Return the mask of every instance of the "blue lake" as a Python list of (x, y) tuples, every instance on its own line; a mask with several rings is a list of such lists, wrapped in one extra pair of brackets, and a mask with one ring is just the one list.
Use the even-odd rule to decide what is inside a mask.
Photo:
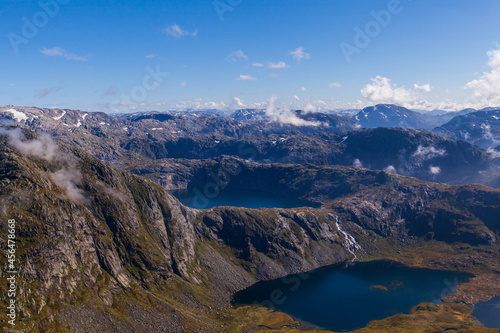
[(318, 269), (304, 274), (294, 275), (271, 281), (263, 281), (235, 294), (233, 298), (233, 305), (258, 304), (284, 312), (303, 322), (322, 328), (337, 331), (348, 331), (365, 327), (370, 321), (378, 320), (402, 313), (409, 313), (410, 309), (422, 302), (440, 303), (441, 298), (451, 293), (461, 283), (467, 281), (473, 275), (462, 273), (413, 268), (389, 261), (372, 261), (374, 262), (341, 264)]
[(500, 295), (488, 301), (475, 304), (473, 313), (471, 314), (475, 317), (487, 328), (496, 328), (500, 329)]
[(264, 192), (243, 190), (241, 191), (223, 191), (211, 198), (201, 194), (197, 195), (186, 191), (171, 192), (183, 205), (193, 208), (202, 209), (206, 209), (218, 206), (227, 206), (251, 208), (285, 208), (308, 207), (319, 207), (322, 205), (317, 203)]

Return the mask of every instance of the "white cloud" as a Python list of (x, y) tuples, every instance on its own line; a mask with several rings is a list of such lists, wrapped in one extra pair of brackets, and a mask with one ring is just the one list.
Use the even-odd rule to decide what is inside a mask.
[(362, 96), (369, 100), (371, 102), (378, 103), (401, 104), (408, 104), (416, 101), (422, 91), (425, 92), (430, 91), (430, 85), (426, 84), (420, 86), (415, 84), (413, 89), (407, 89), (403, 87), (399, 87), (395, 84), (392, 84), (389, 78), (378, 76), (375, 78), (371, 78), (372, 83), (365, 86), (361, 91)]
[(276, 96), (272, 96), (269, 101), (267, 108), (265, 110), (266, 115), (271, 119), (271, 121), (277, 122), (283, 124), (290, 124), (296, 126), (319, 126), (322, 124), (319, 122), (307, 121), (298, 117), (295, 112), (294, 112), (289, 108), (285, 106), (277, 106), (276, 104), (278, 99)]
[(412, 156), (415, 157), (420, 158), (423, 160), (429, 160), (433, 158), (438, 157), (444, 156), (447, 154), (445, 149), (437, 149), (436, 147), (432, 146), (424, 147), (420, 144), (417, 149), (413, 154)]
[(181, 87), (185, 87), (189, 84), (185, 81), (182, 81), (180, 84)]
[(257, 67), (262, 67), (265, 66), (261, 63), (253, 63), (252, 66)]
[(353, 162), (353, 166), (358, 167), (363, 167), (363, 166), (362, 162), (358, 159), (355, 159)]
[(290, 67), (285, 63), (286, 62), (281, 61), (277, 63), (272, 62), (268, 62), (268, 68), (273, 69), (281, 69)]
[(244, 60), (248, 60), (249, 59), (247, 55), (241, 50), (236, 50), (238, 51), (232, 52), (232, 53), (228, 55), (226, 59), (232, 61), (236, 62), (242, 59)]
[(154, 54), (147, 54), (149, 55), (145, 55), (145, 58), (151, 59), (154, 58), (158, 58), (158, 55)]
[(255, 81), (258, 80), (254, 77), (250, 75), (246, 75), (240, 74), (240, 75), (237, 79), (237, 80), (248, 81)]
[(486, 123), (482, 123), (484, 124), (481, 124), (481, 128), (483, 131), (484, 132), (483, 137), (485, 140), (489, 140), (491, 141), (493, 145), (497, 145), (500, 141), (497, 140), (491, 130), (491, 125)]
[(385, 169), (384, 167), (384, 171), (390, 172), (393, 173), (397, 173), (397, 172), (396, 168), (392, 165), (388, 165)]
[(328, 86), (331, 88), (338, 88), (342, 87), (342, 84), (337, 82), (332, 82), (334, 83), (330, 83)]
[(290, 55), (292, 55), (293, 59), (297, 61), (300, 61), (304, 59), (310, 59), (310, 54), (309, 54), (305, 52), (303, 47), (299, 47), (295, 50), (290, 52)]
[(305, 87), (301, 87), (300, 90), (301, 92), (305, 92), (307, 89)]
[(4, 128), (0, 128), (0, 135), (4, 135), (8, 136), (9, 144), (13, 146), (22, 154), (26, 156), (31, 156), (49, 161), (51, 161), (55, 158), (58, 148), (57, 144), (49, 137), (45, 135), (40, 135), (38, 139), (26, 140), (20, 128), (16, 128), (12, 130), (8, 130)]
[(414, 88), (415, 90), (419, 90), (425, 92), (429, 92), (431, 91), (431, 87), (430, 84), (424, 84), (422, 85), (414, 84)]
[[(32, 157), (43, 159), (49, 161), (57, 160), (63, 164), (73, 164), (72, 156), (67, 156), (59, 150), (56, 142), (46, 135), (41, 135), (36, 139), (26, 140), (20, 128), (9, 130), (0, 127), (0, 135), (7, 135), (10, 145), (17, 149), (22, 155)], [(79, 171), (72, 167), (69, 169), (62, 169), (48, 174), (57, 186), (61, 187), (69, 198), (75, 200), (85, 203), (86, 199), (83, 191), (76, 186), (81, 183), (81, 175)]]
[(489, 154), (491, 159), (495, 159), (500, 158), (500, 151), (498, 151), (492, 148), (489, 148), (487, 151), (488, 155)]
[(488, 72), (484, 72), (480, 78), (467, 83), (465, 88), (473, 90), (473, 95), (482, 106), (498, 106), (500, 103), (500, 49), (487, 52), (489, 58), (488, 65), (492, 69)]
[(441, 168), (437, 166), (430, 166), (429, 172), (434, 175), (440, 174), (441, 172)]
[(78, 170), (74, 169), (66, 170), (68, 169), (62, 169), (55, 172), (48, 174), (54, 183), (62, 189), (70, 199), (84, 203), (88, 200), (85, 198), (83, 190), (77, 187), (77, 185), (81, 184), (81, 174)]
[(242, 100), (238, 97), (234, 97), (233, 100), (232, 107), (235, 108), (240, 108), (245, 107), (245, 105)]
[(208, 109), (224, 109), (228, 106), (223, 102), (216, 102), (209, 99), (195, 98), (197, 99), (189, 99), (177, 101), (175, 105), (170, 108), (180, 110), (193, 109), (197, 110)]
[(304, 108), (304, 110), (302, 110), (306, 113), (310, 113), (319, 111), (318, 110), (318, 108), (312, 104), (310, 103), (308, 103)]
[(300, 101), (300, 98), (296, 95), (293, 96), (295, 100)]
[(59, 47), (54, 47), (49, 49), (45, 48), (39, 51), (43, 54), (49, 56), (58, 56), (63, 57), (68, 60), (87, 61), (88, 61), (88, 59), (84, 57), (79, 56), (75, 54), (67, 52), (67, 51)]
[(191, 32), (183, 30), (179, 25), (175, 24), (172, 24), (174, 25), (168, 27), (163, 30), (164, 33), (173, 37), (177, 39), (185, 36), (189, 36), (196, 37), (198, 33), (198, 31)]

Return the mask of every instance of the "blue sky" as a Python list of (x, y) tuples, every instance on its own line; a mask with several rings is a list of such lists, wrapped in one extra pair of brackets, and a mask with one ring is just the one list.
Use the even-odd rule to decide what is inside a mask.
[(425, 109), (500, 106), (500, 1), (428, 0), (413, 1), (345, 0), (260, 0), (122, 1), (44, 0), (40, 1), (4, 0), (0, 12), (2, 39), (1, 47), (0, 104), (71, 108), (85, 110), (115, 112), (193, 108), (218, 108), (263, 107), (273, 95), (282, 103), (298, 108), (354, 108), (385, 102)]

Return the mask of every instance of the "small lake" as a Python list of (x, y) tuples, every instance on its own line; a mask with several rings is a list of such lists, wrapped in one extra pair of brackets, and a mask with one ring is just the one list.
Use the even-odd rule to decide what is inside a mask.
[(276, 280), (259, 282), (233, 296), (233, 305), (258, 304), (284, 312), (303, 322), (325, 329), (337, 331), (349, 331), (365, 327), (370, 321), (383, 319), (401, 313), (409, 313), (411, 308), (422, 302), (440, 303), (441, 298), (453, 292), (460, 283), (468, 281), (470, 274), (407, 267), (391, 261), (372, 261), (374, 262), (339, 264), (322, 268), (303, 274), (289, 276)]
[(472, 315), (477, 318), (479, 322), (488, 328), (496, 328), (500, 329), (500, 296), (495, 297), (488, 301), (476, 303), (473, 310)]
[(285, 208), (308, 207), (320, 207), (322, 204), (317, 203), (264, 192), (254, 191), (242, 190), (240, 191), (223, 191), (213, 198), (209, 198), (201, 194), (196, 195), (185, 191), (181, 191), (171, 192), (181, 203), (188, 207), (200, 209), (206, 209), (218, 206), (228, 206), (250, 208)]

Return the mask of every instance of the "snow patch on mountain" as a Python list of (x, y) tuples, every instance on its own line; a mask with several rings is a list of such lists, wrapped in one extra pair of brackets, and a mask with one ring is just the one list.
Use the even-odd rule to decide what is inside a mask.
[(18, 111), (15, 109), (9, 109), (5, 111), (11, 113), (18, 123), (19, 122), (23, 122), (27, 120), (28, 118), (28, 116), (22, 112)]
[(54, 117), (52, 118), (55, 120), (59, 120), (66, 115), (66, 111), (63, 111), (62, 115)]

